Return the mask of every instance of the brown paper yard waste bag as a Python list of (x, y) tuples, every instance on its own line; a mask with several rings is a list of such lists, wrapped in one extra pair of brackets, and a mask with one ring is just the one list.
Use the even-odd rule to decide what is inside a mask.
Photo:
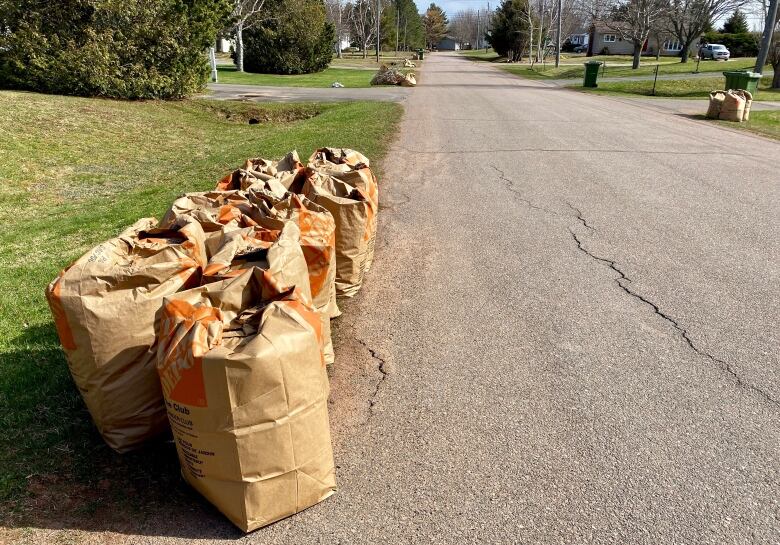
[(175, 200), (161, 221), (161, 227), (166, 227), (174, 224), (179, 217), (186, 216), (193, 218), (202, 226), (205, 232), (209, 233), (247, 227), (257, 224), (259, 211), (249, 201), (244, 193), (240, 191), (209, 191), (201, 192), (187, 193)]
[(725, 97), (726, 91), (714, 91), (710, 93), (708, 109), (705, 117), (712, 119), (718, 119)]
[[(299, 230), (299, 240), (307, 265), (313, 303), (316, 309), (322, 313), (325, 358), (328, 364), (334, 363), (335, 356), (331, 340), (329, 318), (340, 315), (335, 298), (335, 224), (330, 213), (304, 197), (288, 193), (286, 199), (279, 199), (262, 187), (252, 186), (247, 192), (236, 190), (186, 194), (175, 202), (163, 219), (164, 225), (174, 222), (182, 215), (197, 219), (210, 234), (219, 233), (220, 237), (210, 236), (207, 242), (207, 250), (211, 259), (204, 276), (209, 282), (257, 264), (242, 258), (239, 254), (270, 247), (288, 222), (295, 224)], [(240, 239), (230, 235), (235, 229), (241, 231)], [(232, 267), (230, 261), (234, 258), (241, 262)], [(220, 246), (230, 239), (228, 247)], [(217, 259), (216, 252), (221, 252), (222, 256)]]
[(237, 170), (221, 179), (217, 185), (217, 190), (244, 189), (255, 186), (263, 187), (279, 198), (283, 197), (286, 189), (290, 187), (292, 180), (299, 169), (303, 167), (296, 151), (290, 151), (281, 161), (271, 161), (260, 158), (248, 159), (241, 169)]
[(743, 114), (742, 121), (749, 121), (750, 116), (750, 112), (752, 105), (752, 93), (746, 90), (734, 90), (733, 92), (738, 96), (744, 99), (744, 110)]
[(742, 122), (744, 114), (746, 98), (743, 94), (729, 90), (726, 93), (719, 114), (719, 119), (729, 121)]
[(356, 295), (362, 284), (373, 231), (374, 209), (365, 192), (331, 176), (324, 175), (307, 168), (306, 180), (302, 191), (308, 199), (328, 210), (334, 218), (336, 229), (336, 267), (335, 288), (338, 295), (348, 297)]
[[(300, 243), (308, 268), (309, 280), (314, 308), (321, 314), (322, 320), (325, 362), (329, 365), (335, 362), (335, 355), (331, 339), (330, 319), (341, 315), (336, 301), (335, 280), (336, 275), (335, 230), (335, 223), (331, 214), (326, 210), (300, 195), (288, 194), (287, 199), (275, 202), (271, 207), (263, 200), (259, 204), (266, 216), (261, 221), (261, 225), (266, 228), (281, 229), (290, 221), (299, 227), (300, 233)], [(256, 191), (250, 190), (251, 195), (256, 195)]]
[(297, 291), (290, 291), (269, 302), (259, 297), (266, 274), (252, 268), (233, 278), (177, 294), (165, 302), (159, 335), (158, 368), (184, 478), (242, 530), (251, 531), (298, 512), (325, 499), (335, 491), (335, 470), (331, 445), (327, 407), (329, 387), (319, 342), (320, 319), (313, 309), (298, 298)]
[(49, 286), (46, 294), (73, 378), (98, 429), (109, 446), (119, 452), (129, 451), (169, 428), (156, 371), (155, 318), (166, 296), (199, 284), (205, 260), (204, 232), (197, 222), (174, 224), (168, 229), (155, 229), (156, 219), (141, 219), (117, 237), (95, 247), (62, 272)]
[(379, 190), (377, 180), (370, 167), (368, 158), (357, 151), (345, 148), (320, 148), (309, 158), (309, 165), (319, 172), (329, 175), (361, 190), (369, 202), (373, 210), (371, 217), (371, 236), (368, 245), (365, 267), (366, 273), (370, 270), (373, 260), (378, 220), (379, 202)]
[[(313, 301), (310, 291), (311, 281), (318, 283), (325, 274), (333, 284), (333, 274), (327, 273), (336, 269), (326, 259), (330, 260), (334, 253), (332, 243), (324, 248), (313, 244), (309, 241), (303, 242), (298, 225), (290, 221), (279, 221), (278, 230), (260, 226), (233, 231), (226, 234), (217, 252), (211, 257), (203, 275), (203, 283), (221, 280), (239, 275), (246, 269), (257, 267), (265, 271), (280, 287), (278, 291), (282, 291), (290, 286), (298, 286), (301, 291), (301, 298), (309, 302)], [(331, 338), (330, 319), (330, 303), (327, 290), (319, 283), (318, 300), (321, 304), (312, 303), (315, 311), (319, 314), (322, 324), (323, 353), (326, 364), (330, 365), (336, 360)], [(327, 217), (332, 224), (332, 218), (327, 213)]]

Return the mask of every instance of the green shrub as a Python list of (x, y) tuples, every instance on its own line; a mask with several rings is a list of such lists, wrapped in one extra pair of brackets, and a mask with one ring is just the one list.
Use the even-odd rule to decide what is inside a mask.
[(528, 9), (528, 0), (504, 0), (496, 10), (493, 16), (491, 33), (485, 37), (487, 41), (500, 56), (505, 56), (510, 61), (515, 62), (520, 60), (523, 53), (528, 46), (529, 26), (527, 19), (524, 14)]
[(201, 89), (208, 76), (207, 58), (204, 52), (230, 15), (230, 0), (60, 0), (43, 3), (37, 0), (0, 0), (0, 27), (7, 30), (0, 33), (0, 86), (58, 94), (137, 99), (142, 98), (176, 98), (185, 96)]
[(317, 72), (326, 68), (332, 59), (333, 47), (336, 38), (334, 28), (326, 19), (324, 2), (320, 0), (280, 0), (268, 6), (268, 11), (263, 14), (263, 24), (244, 31), (244, 68), (247, 72), (281, 74), (297, 74)]

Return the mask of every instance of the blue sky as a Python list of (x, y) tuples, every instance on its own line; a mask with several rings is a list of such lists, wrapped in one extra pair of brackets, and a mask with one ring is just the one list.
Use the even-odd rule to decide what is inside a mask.
[[(456, 12), (467, 9), (486, 9), (488, 4), (487, 0), (440, 0), (434, 2), (444, 9), (448, 16), (453, 16)], [(432, 0), (414, 0), (420, 13), (424, 13), (427, 8), (430, 4)], [(490, 3), (491, 10), (494, 10), (500, 2), (500, 0), (491, 0)]]

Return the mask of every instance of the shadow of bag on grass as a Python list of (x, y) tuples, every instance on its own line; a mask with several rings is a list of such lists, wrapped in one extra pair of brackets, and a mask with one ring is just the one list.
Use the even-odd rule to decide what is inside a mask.
[(136, 451), (119, 455), (106, 446), (96, 429), (72, 380), (52, 323), (22, 328), (20, 335), (0, 348), (0, 423), (5, 431), (0, 438), (0, 524), (12, 528), (74, 529), (83, 531), (193, 538), (213, 538), (234, 539), (243, 535), (182, 480), (174, 443), (169, 436)]

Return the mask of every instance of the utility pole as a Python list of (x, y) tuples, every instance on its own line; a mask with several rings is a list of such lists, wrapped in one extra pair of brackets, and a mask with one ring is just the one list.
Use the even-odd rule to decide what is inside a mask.
[(562, 0), (558, 0), (558, 6), (557, 4), (558, 14), (557, 27), (556, 52), (555, 65), (557, 69), (560, 64), (561, 43), (562, 21)]
[[(485, 28), (485, 34), (486, 34), (491, 31), (490, 24), (492, 20), (492, 14), (490, 6), (490, 2), (488, 2), (487, 5), (486, 23)], [(486, 49), (486, 53), (487, 51), (487, 44), (485, 45)]]
[(775, 25), (777, 20), (778, 8), (778, 0), (770, 0), (769, 8), (767, 11), (764, 30), (762, 38), (761, 45), (754, 70), (757, 73), (761, 74), (766, 63)]
[(396, 48), (395, 46), (396, 55), (398, 54), (399, 46), (399, 42), (400, 20), (400, 9), (398, 5), (396, 5)]
[(381, 0), (377, 0), (376, 7), (376, 59), (378, 64), (380, 61), (380, 33), (381, 11)]
[(480, 11), (478, 7), (477, 12), (477, 24), (476, 31), (475, 44), (474, 49), (480, 49)]

